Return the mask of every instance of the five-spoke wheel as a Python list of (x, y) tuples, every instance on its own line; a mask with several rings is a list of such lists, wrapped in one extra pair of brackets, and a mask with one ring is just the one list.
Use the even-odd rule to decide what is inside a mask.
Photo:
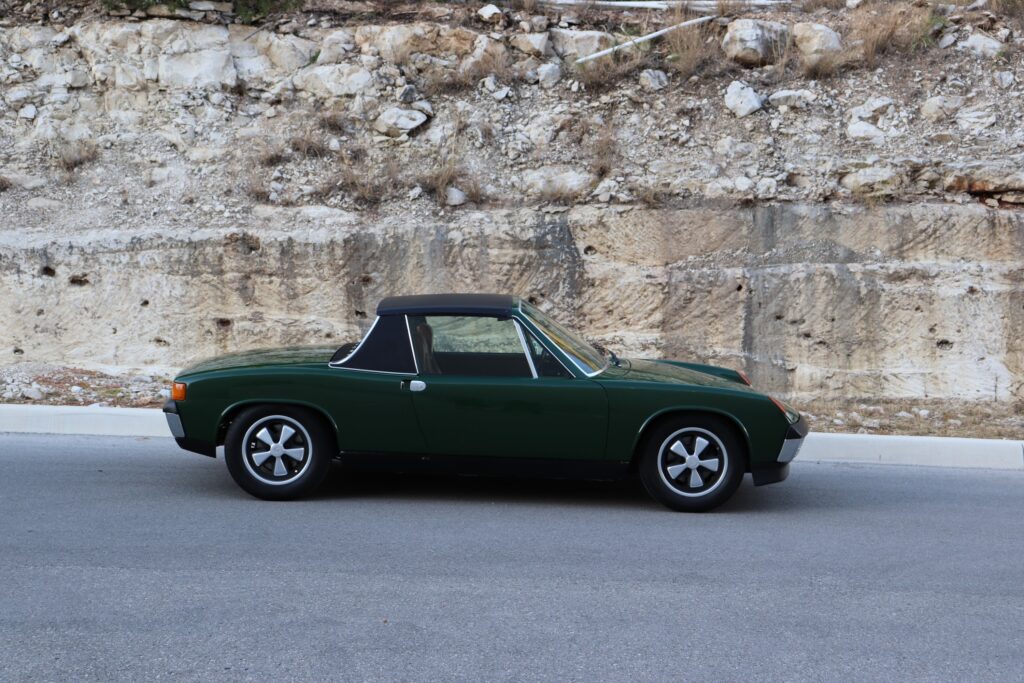
[(242, 412), (232, 421), (225, 439), (225, 458), (229, 471), (236, 482), (245, 490), (258, 497), (270, 499), (293, 499), (309, 493), (324, 479), (334, 455), (331, 451), (333, 441), (321, 418), (304, 410), (287, 406), (258, 406)]
[(706, 511), (718, 506), (732, 495), (741, 481), (745, 465), (746, 451), (734, 428), (723, 419), (708, 415), (695, 414), (675, 416), (663, 422), (646, 435), (640, 466), (641, 479), (650, 494), (656, 499), (674, 509), (682, 511)]

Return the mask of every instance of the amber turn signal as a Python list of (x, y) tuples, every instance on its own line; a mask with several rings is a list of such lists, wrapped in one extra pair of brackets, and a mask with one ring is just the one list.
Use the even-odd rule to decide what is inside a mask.
[(752, 383), (746, 373), (741, 370), (738, 370), (737, 373), (745, 384), (751, 387)]
[(186, 398), (186, 391), (187, 385), (182, 382), (172, 382), (171, 398), (176, 401), (184, 401)]
[(768, 396), (770, 400), (784, 415), (788, 415), (789, 412), (784, 404), (780, 401), (774, 397)]

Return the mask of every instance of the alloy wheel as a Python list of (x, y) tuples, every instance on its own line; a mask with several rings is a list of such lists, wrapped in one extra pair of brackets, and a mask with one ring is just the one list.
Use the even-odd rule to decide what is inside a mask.
[(728, 453), (722, 442), (714, 433), (701, 428), (690, 427), (678, 430), (670, 435), (661, 445), (658, 457), (658, 470), (665, 484), (676, 493), (683, 496), (692, 497), (704, 496), (714, 490), (724, 481), (729, 465)]
[(260, 419), (250, 426), (242, 441), (244, 464), (251, 474), (262, 482), (273, 485), (287, 484), (299, 478), (307, 469), (312, 459), (312, 441), (305, 427), (291, 417), (279, 415), (271, 415)]

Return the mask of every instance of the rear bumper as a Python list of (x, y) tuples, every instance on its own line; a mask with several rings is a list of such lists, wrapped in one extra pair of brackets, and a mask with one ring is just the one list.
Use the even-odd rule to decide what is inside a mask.
[(169, 430), (180, 448), (211, 457), (216, 457), (216, 446), (204, 441), (189, 438), (186, 434), (179, 414), (177, 405), (174, 400), (170, 399), (165, 402), (163, 409)]
[(809, 425), (802, 415), (797, 422), (789, 426), (783, 445), (775, 462), (753, 466), (751, 470), (754, 486), (760, 486), (780, 482), (786, 479), (789, 474), (789, 464), (797, 455), (809, 430)]

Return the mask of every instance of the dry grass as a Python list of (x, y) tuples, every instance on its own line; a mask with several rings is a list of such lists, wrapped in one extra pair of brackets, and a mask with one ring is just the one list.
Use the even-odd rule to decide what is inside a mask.
[(319, 120), (319, 124), (322, 129), (330, 133), (337, 135), (346, 135), (356, 130), (355, 119), (348, 114), (333, 112), (322, 114)]
[(718, 16), (734, 16), (746, 11), (749, 7), (749, 3), (744, 0), (718, 0), (716, 4), (716, 8)]
[(806, 12), (812, 12), (823, 8), (831, 10), (837, 10), (845, 7), (845, 0), (803, 0), (800, 7)]
[(857, 62), (859, 57), (855, 52), (845, 51), (838, 53), (824, 55), (814, 62), (801, 61), (801, 74), (804, 78), (812, 80), (826, 80), (849, 68)]
[(342, 153), (347, 159), (332, 177), (318, 188), (317, 195), (323, 197), (331, 196), (337, 192), (343, 193), (360, 204), (367, 206), (375, 206), (404, 189), (407, 185), (402, 168), (396, 160), (390, 159), (384, 163), (371, 165), (366, 162), (365, 150), (361, 148), (352, 148)]
[(538, 7), (538, 0), (514, 0), (510, 3), (513, 9), (518, 9), (530, 14), (535, 14)]
[(571, 189), (563, 186), (550, 185), (543, 188), (538, 194), (539, 199), (543, 202), (565, 205), (571, 205), (577, 203), (585, 191)]
[(459, 165), (452, 157), (445, 157), (437, 166), (424, 172), (418, 176), (417, 183), (426, 191), (434, 195), (440, 202), (444, 202), (447, 190), (459, 175)]
[(96, 160), (99, 154), (96, 145), (91, 142), (86, 141), (82, 142), (69, 142), (62, 145), (57, 152), (57, 164), (65, 172), (70, 173), (83, 166)]
[(289, 148), (299, 155), (306, 157), (322, 158), (328, 155), (330, 152), (329, 148), (323, 142), (309, 134), (292, 137), (289, 141)]
[(861, 43), (860, 59), (867, 68), (874, 68), (880, 56), (887, 54), (908, 54), (930, 45), (935, 32), (941, 25), (942, 20), (936, 17), (930, 8), (899, 4), (890, 5), (869, 5), (856, 15), (853, 21), (852, 39)]
[[(703, 25), (698, 27), (679, 29), (666, 34), (664, 41), (664, 45), (667, 52), (666, 64), (684, 78), (688, 78), (700, 72), (703, 67), (716, 59), (720, 50), (719, 43), (714, 37), (712, 30)], [(684, 15), (678, 15), (673, 19), (673, 23), (679, 23), (686, 20)]]
[(610, 88), (617, 84), (620, 80), (643, 68), (654, 66), (653, 55), (648, 51), (638, 50), (623, 50), (605, 57), (574, 66), (574, 78), (589, 92), (596, 92)]
[(13, 187), (13, 182), (8, 178), (6, 176), (0, 175), (0, 192), (7, 191)]
[(248, 196), (257, 201), (265, 203), (269, 201), (270, 193), (269, 185), (266, 180), (255, 173), (252, 173), (247, 180), (245, 188)]
[(428, 97), (444, 94), (458, 93), (475, 88), (480, 81), (490, 75), (494, 75), (499, 82), (508, 84), (514, 82), (516, 76), (511, 59), (506, 52), (499, 55), (486, 55), (480, 59), (472, 62), (468, 68), (433, 72), (427, 76), (419, 86), (421, 93)]
[(275, 145), (267, 146), (258, 153), (257, 158), (258, 162), (261, 166), (268, 167), (277, 166), (288, 161), (290, 157), (287, 148), (282, 145), (279, 144)]
[(605, 125), (598, 131), (597, 135), (593, 136), (591, 142), (590, 169), (600, 180), (611, 174), (618, 161), (618, 146), (614, 129), (609, 125)]
[(657, 208), (667, 206), (672, 200), (675, 197), (671, 191), (655, 186), (644, 186), (634, 189), (634, 195), (637, 201), (643, 205), (650, 208)]
[(1017, 22), (1019, 26), (1024, 27), (1024, 0), (990, 0), (989, 5), (994, 12)]
[(459, 189), (463, 191), (469, 202), (479, 205), (485, 204), (489, 199), (483, 186), (479, 181), (476, 176), (470, 175), (465, 175), (459, 181), (458, 185)]

